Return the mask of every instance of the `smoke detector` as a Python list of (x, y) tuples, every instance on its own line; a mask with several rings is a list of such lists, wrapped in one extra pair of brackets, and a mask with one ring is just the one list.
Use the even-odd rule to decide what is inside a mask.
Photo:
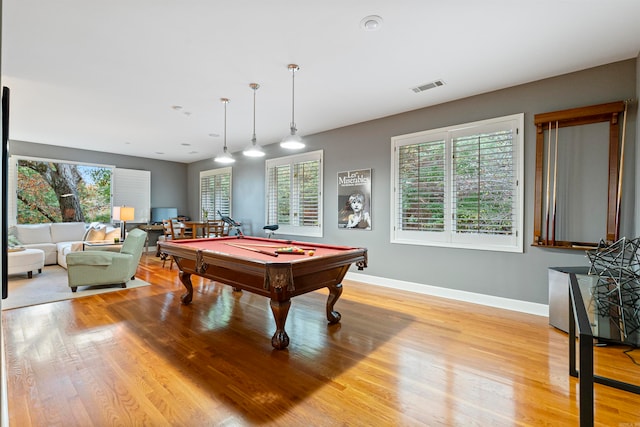
[(360, 22), (360, 26), (363, 30), (368, 31), (375, 31), (379, 29), (382, 25), (383, 20), (380, 16), (376, 15), (370, 15), (363, 18)]

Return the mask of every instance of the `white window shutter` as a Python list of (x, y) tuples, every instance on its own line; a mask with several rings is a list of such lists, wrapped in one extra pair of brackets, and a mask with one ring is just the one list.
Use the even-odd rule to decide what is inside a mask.
[(148, 223), (150, 219), (150, 171), (115, 168), (113, 175), (112, 193), (113, 195), (113, 206), (130, 206), (135, 208), (135, 219), (131, 222), (140, 223)]

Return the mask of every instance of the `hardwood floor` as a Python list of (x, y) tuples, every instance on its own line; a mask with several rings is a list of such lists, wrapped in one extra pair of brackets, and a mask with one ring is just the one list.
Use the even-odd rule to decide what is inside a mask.
[[(151, 286), (2, 312), (6, 351), (10, 425), (15, 426), (234, 426), (264, 425), (283, 426), (578, 426), (578, 382), (568, 375), (568, 336), (548, 325), (546, 318), (346, 281), (336, 308), (342, 315), (341, 324), (327, 325), (324, 308), (327, 292), (320, 291), (294, 298), (286, 325), (292, 343), (286, 351), (273, 350), (270, 342), (275, 326), (267, 299), (248, 293), (236, 293), (229, 287), (194, 277), (194, 303), (183, 307), (179, 298), (183, 291), (175, 266), (170, 270), (151, 254), (144, 256), (137, 274)], [(640, 426), (640, 396), (596, 384), (596, 425)], [(597, 348), (596, 373), (640, 384), (640, 367), (623, 353), (624, 347)], [(640, 350), (629, 354), (640, 362)]]

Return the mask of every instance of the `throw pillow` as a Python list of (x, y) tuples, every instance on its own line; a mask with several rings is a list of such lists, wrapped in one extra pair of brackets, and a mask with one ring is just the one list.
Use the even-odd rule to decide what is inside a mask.
[(97, 241), (106, 240), (105, 230), (104, 229), (100, 229), (90, 228), (86, 233), (84, 241)]
[(8, 246), (11, 247), (16, 247), (21, 245), (20, 241), (18, 239), (15, 235), (10, 234), (8, 235), (7, 236)]
[(70, 247), (70, 252), (78, 252), (83, 251), (84, 244), (81, 242), (73, 242)]
[(88, 236), (90, 232), (95, 229), (98, 229), (99, 227), (92, 225), (88, 227), (87, 228), (84, 235), (82, 239), (82, 241), (88, 241)]

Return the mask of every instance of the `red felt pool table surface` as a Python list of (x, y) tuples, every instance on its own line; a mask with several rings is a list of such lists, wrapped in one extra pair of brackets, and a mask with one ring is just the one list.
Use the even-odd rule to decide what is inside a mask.
[[(290, 342), (284, 328), (292, 297), (326, 287), (330, 290), (326, 310), (328, 323), (336, 323), (340, 321), (340, 314), (332, 309), (342, 292), (342, 281), (351, 264), (355, 264), (362, 271), (367, 265), (367, 250), (363, 248), (330, 245), (297, 241), (241, 236), (216, 238), (179, 240), (159, 242), (160, 252), (165, 256), (172, 256), (180, 270), (180, 278), (187, 292), (181, 296), (183, 304), (191, 304), (193, 296), (193, 288), (190, 277), (194, 274), (233, 286), (237, 290), (244, 290), (270, 298), (270, 303), (276, 324), (276, 331), (272, 338), (272, 346), (278, 349), (286, 348)], [(277, 249), (298, 247), (304, 254), (282, 253), (276, 254)]]

